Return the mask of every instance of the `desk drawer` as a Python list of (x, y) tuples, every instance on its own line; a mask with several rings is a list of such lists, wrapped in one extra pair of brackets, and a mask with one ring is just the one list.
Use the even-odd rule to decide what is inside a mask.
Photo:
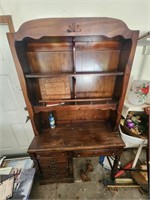
[(103, 155), (106, 156), (114, 156), (120, 154), (122, 152), (122, 148), (120, 149), (121, 148), (117, 149), (116, 148), (114, 149), (100, 149), (96, 150), (98, 149), (94, 150), (86, 150), (74, 151), (74, 156), (77, 157), (91, 157)]
[(49, 163), (41, 163), (43, 164), (39, 163), (41, 169), (48, 170), (52, 170), (57, 169), (59, 171), (62, 169), (68, 169), (68, 162), (53, 162)]
[(69, 171), (64, 169), (60, 169), (55, 171), (54, 169), (54, 171), (50, 170), (51, 171), (43, 170), (41, 172), (42, 178), (45, 179), (55, 178), (56, 179), (65, 178), (69, 177)]
[(42, 158), (53, 157), (57, 157), (62, 158), (60, 157), (68, 156), (67, 152), (36, 152), (36, 157), (37, 159)]
[(39, 163), (41, 166), (46, 165), (50, 165), (54, 163), (68, 163), (68, 157), (49, 157), (45, 158), (39, 158), (37, 159)]

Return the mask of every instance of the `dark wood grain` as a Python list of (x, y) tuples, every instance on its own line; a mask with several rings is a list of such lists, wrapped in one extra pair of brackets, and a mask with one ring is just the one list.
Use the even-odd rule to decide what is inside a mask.
[(100, 123), (94, 122), (90, 122), (92, 123), (72, 124), (59, 125), (54, 129), (47, 129), (39, 136), (34, 138), (29, 148), (29, 153), (33, 152), (42, 151), (44, 152), (48, 150), (51, 151), (70, 151), (83, 150), (104, 149), (108, 148), (109, 149), (121, 148), (125, 147), (123, 142), (117, 133), (112, 131), (110, 126), (105, 126), (107, 125), (103, 122), (98, 122)]
[[(114, 37), (117, 35), (121, 35), (125, 38), (131, 38), (132, 36), (132, 31), (128, 29), (127, 25), (122, 21), (117, 19), (109, 18), (100, 18), (96, 17), (98, 18), (56, 18), (50, 19), (46, 18), (41, 19), (33, 20), (26, 22), (21, 26), (19, 30), (15, 35), (15, 40), (21, 40), (26, 37), (29, 37), (38, 39), (42, 37), (44, 36), (42, 35), (49, 36), (73, 36), (80, 35), (84, 36), (89, 35), (103, 35), (109, 37)], [(81, 30), (79, 33), (78, 31), (68, 32), (67, 30), (73, 23), (79, 26)]]
[(61, 105), (52, 106), (54, 105), (52, 103), (51, 106), (34, 106), (33, 108), (35, 113), (42, 112), (48, 112), (54, 110), (82, 110), (93, 109), (110, 110), (116, 110), (117, 106), (117, 102), (106, 102), (108, 103), (104, 102), (103, 103), (101, 102), (96, 101), (94, 102), (89, 102), (89, 101), (87, 102), (85, 101), (81, 103), (82, 102), (77, 102), (76, 100), (74, 104), (73, 102), (71, 103), (66, 103), (63, 105), (59, 104)]
[(108, 103), (110, 101), (111, 102), (112, 101), (116, 101), (111, 98), (107, 97), (105, 98), (89, 98), (75, 99), (53, 99), (45, 100), (47, 99), (39, 100), (39, 102), (47, 103), (54, 102), (61, 102), (59, 103), (64, 102), (82, 102), (95, 101), (93, 102), (98, 101), (107, 101), (104, 103)]

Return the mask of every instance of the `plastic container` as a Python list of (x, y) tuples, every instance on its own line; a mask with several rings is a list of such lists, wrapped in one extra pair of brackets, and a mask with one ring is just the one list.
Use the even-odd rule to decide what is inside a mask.
[(51, 128), (54, 129), (55, 127), (55, 121), (54, 117), (52, 113), (50, 113), (49, 118), (49, 123)]
[(121, 136), (121, 137), (125, 144), (126, 145), (125, 148), (133, 147), (137, 147), (141, 144), (143, 143), (143, 146), (146, 146), (147, 144), (147, 139), (144, 140), (144, 139), (139, 138), (130, 136), (122, 132), (121, 127), (119, 124), (119, 129)]

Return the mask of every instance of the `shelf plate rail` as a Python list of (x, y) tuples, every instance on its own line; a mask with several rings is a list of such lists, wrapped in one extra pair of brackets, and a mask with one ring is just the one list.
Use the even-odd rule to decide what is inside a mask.
[(87, 99), (83, 98), (85, 99), (55, 99), (43, 100), (39, 100), (39, 104), (36, 104), (33, 106), (35, 113), (42, 112), (46, 112), (52, 110), (82, 110), (93, 109), (108, 110), (106, 109), (114, 110), (117, 108), (118, 102), (117, 100), (110, 98), (91, 98)]
[(87, 76), (123, 76), (124, 74), (124, 72), (118, 71), (113, 71), (109, 72), (105, 71), (106, 72), (84, 72), (68, 73), (52, 73), (54, 74), (50, 73), (35, 73), (25, 74), (25, 77), (28, 78), (49, 78), (60, 77), (64, 76), (68, 77), (72, 77)]

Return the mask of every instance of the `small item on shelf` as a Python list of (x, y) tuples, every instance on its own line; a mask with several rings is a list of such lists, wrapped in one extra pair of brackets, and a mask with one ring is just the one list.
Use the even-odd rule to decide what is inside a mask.
[(56, 106), (60, 106), (66, 104), (63, 102), (47, 102), (46, 105), (47, 107)]
[(55, 121), (52, 111), (49, 116), (49, 120), (50, 126), (53, 130), (55, 127)]

